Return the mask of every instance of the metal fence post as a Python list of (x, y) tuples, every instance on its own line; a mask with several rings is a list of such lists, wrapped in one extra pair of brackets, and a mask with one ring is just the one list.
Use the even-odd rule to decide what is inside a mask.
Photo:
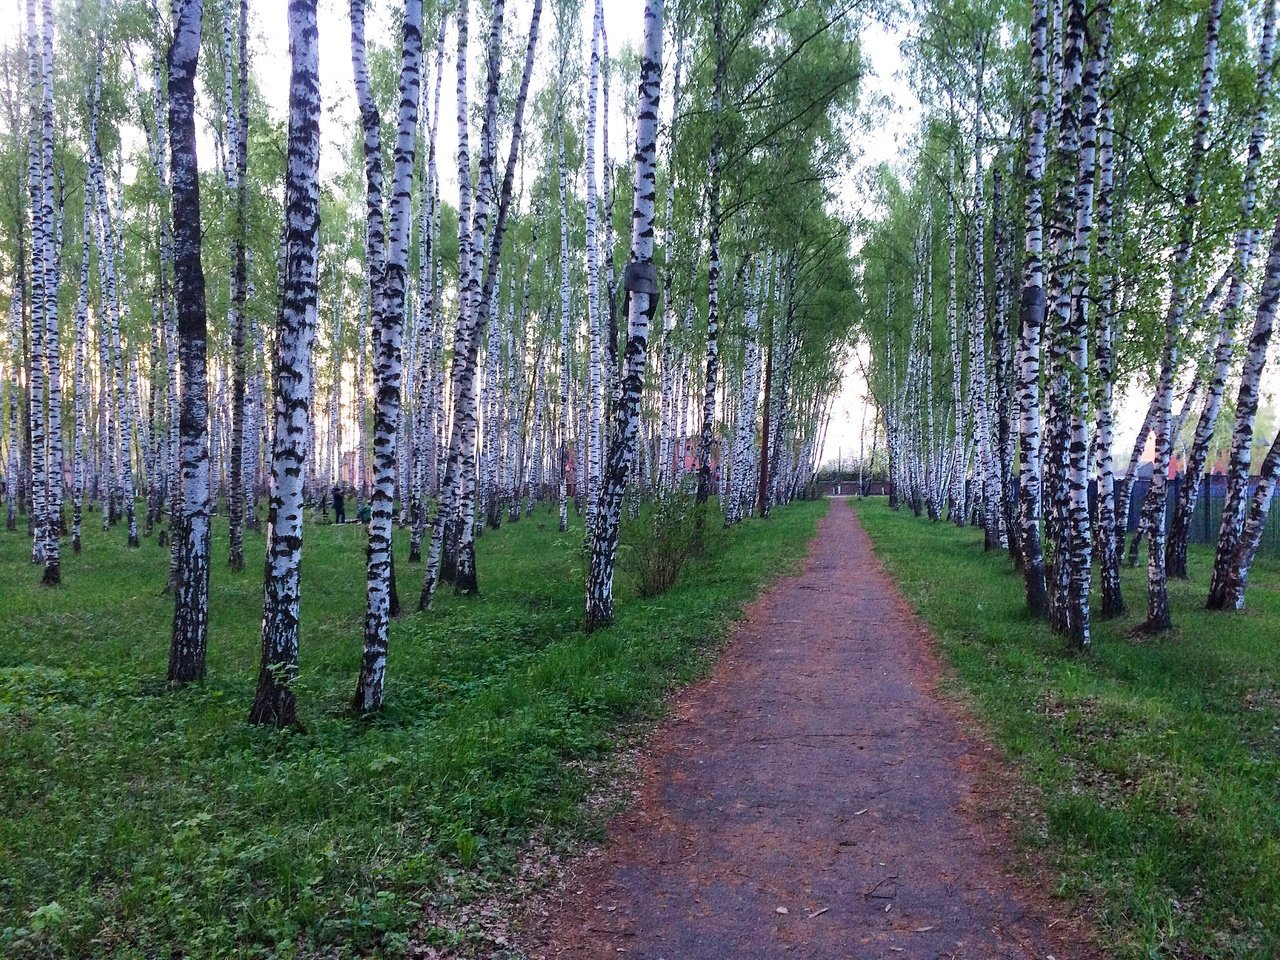
[(1212, 488), (1210, 473), (1206, 472), (1203, 479), (1204, 487), (1201, 498), (1204, 505), (1204, 519), (1203, 523), (1204, 535), (1204, 542), (1209, 544), (1210, 530), (1210, 512)]

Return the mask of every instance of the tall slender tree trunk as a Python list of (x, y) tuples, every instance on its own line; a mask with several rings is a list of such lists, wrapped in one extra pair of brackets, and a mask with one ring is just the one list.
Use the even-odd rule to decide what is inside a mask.
[[(458, 311), (450, 373), (450, 388), (453, 413), (447, 457), (441, 479), (440, 501), (430, 546), (419, 607), (423, 610), (430, 609), (438, 580), (456, 581), (457, 547), (463, 469), (460, 432), (465, 430), (463, 419), (470, 417), (470, 430), (475, 431), (474, 368), (468, 374), (465, 361), (478, 350), (474, 325), (474, 299), (470, 290), (472, 191), (470, 165), (467, 72), (469, 25), (469, 0), (459, 0), (456, 12), (457, 22), (456, 89), (458, 138), (459, 248)], [(470, 391), (462, 389), (469, 379)], [(495, 18), (501, 13), (494, 9)]]
[(951, 352), (951, 379), (955, 429), (951, 459), (952, 468), (948, 507), (949, 519), (962, 528), (967, 522), (965, 508), (965, 482), (967, 470), (967, 458), (964, 439), (964, 402), (962, 388), (962, 341), (958, 323), (957, 284), (957, 247), (955, 201), (948, 197), (948, 212), (949, 281), (947, 315)]
[[(131, 547), (139, 546), (135, 508), (136, 489), (132, 461), (134, 422), (126, 384), (123, 345), (121, 337), (121, 308), (118, 290), (119, 267), (117, 238), (107, 190), (104, 167), (95, 129), (91, 129), (89, 165), (94, 182), (94, 191), (97, 208), (100, 286), (106, 301), (104, 312), (108, 323), (102, 347), (104, 388), (109, 376), (114, 394), (114, 417), (111, 422), (112, 434), (111, 452), (117, 462), (114, 468), (114, 494), (117, 507), (125, 510), (128, 526), (127, 544)], [(173, 108), (170, 102), (170, 128), (172, 128)]]
[(622, 503), (630, 469), (635, 456), (649, 332), (657, 305), (658, 283), (653, 258), (656, 187), (656, 152), (662, 60), (663, 0), (647, 0), (644, 15), (644, 35), (636, 113), (637, 117), (631, 249), (625, 280), (628, 305), (628, 329), (621, 396), (614, 411), (614, 424), (608, 452), (608, 464), (596, 522), (586, 592), (586, 627), (588, 631), (607, 625), (613, 618), (613, 576)]
[(1046, 101), (1048, 90), (1048, 72), (1046, 56), (1047, 0), (1034, 0), (1030, 33), (1033, 83), (1030, 126), (1024, 177), (1026, 181), (1024, 271), (1020, 305), (1016, 387), (1020, 460), (1019, 539), (1027, 608), (1032, 617), (1041, 618), (1048, 614), (1048, 596), (1040, 524), (1042, 514), (1041, 489), (1040, 341), (1046, 310), (1043, 258), (1043, 181), (1045, 161)]
[(1218, 72), (1218, 39), (1223, 0), (1210, 0), (1205, 27), (1205, 47), (1187, 182), (1181, 210), (1178, 241), (1172, 265), (1169, 304), (1165, 321), (1165, 337), (1157, 396), (1155, 427), (1156, 448), (1151, 493), (1157, 507), (1153, 512), (1148, 545), (1148, 613), (1144, 628), (1153, 633), (1172, 627), (1168, 600), (1164, 501), (1174, 437), (1172, 426), (1172, 395), (1188, 286), (1194, 224), (1200, 197), (1209, 120)]
[(9, 359), (8, 424), (8, 438), (5, 480), (6, 512), (6, 529), (11, 531), (16, 529), (18, 494), (18, 480), (20, 469), (19, 393), (21, 389), (19, 371), (21, 366), (20, 351), (21, 305), (20, 286), (15, 281), (15, 294), (10, 301), (9, 322), (11, 353)]
[[(1080, 112), (1080, 133), (1075, 194), (1075, 218), (1072, 267), (1071, 309), (1065, 335), (1067, 346), (1068, 383), (1072, 386), (1064, 425), (1068, 429), (1066, 475), (1068, 500), (1066, 545), (1070, 587), (1067, 602), (1067, 630), (1069, 643), (1077, 650), (1087, 650), (1091, 644), (1091, 603), (1092, 535), (1088, 497), (1089, 449), (1089, 429), (1084, 402), (1089, 394), (1089, 360), (1088, 356), (1091, 234), (1093, 227), (1098, 108), (1101, 87), (1110, 64), (1110, 12), (1104, 4), (1097, 12), (1096, 49), (1084, 68)], [(1084, 45), (1086, 15), (1083, 0), (1071, 0), (1072, 30)]]
[(61, 582), (61, 546), (64, 473), (63, 467), (62, 402), (59, 327), (59, 293), (61, 282), (62, 211), (60, 201), (55, 208), (54, 195), (53, 86), (53, 0), (43, 0), (42, 13), (41, 104), (41, 140), (42, 166), (41, 201), (46, 228), (43, 251), (45, 340), (44, 349), (47, 376), (48, 398), (46, 435), (48, 443), (44, 568), (42, 582), (48, 587)]
[(711, 493), (711, 467), (715, 420), (715, 406), (719, 359), (719, 301), (721, 216), (720, 209), (722, 153), (723, 149), (722, 114), (727, 62), (723, 24), (723, 0), (713, 0), (714, 56), (715, 60), (712, 101), (712, 128), (710, 152), (708, 162), (708, 311), (703, 404), (698, 453), (698, 482), (696, 500), (698, 505), (705, 504)]
[(1217, 424), (1235, 345), (1235, 336), (1244, 296), (1246, 281), (1260, 232), (1252, 223), (1256, 201), (1257, 185), (1272, 89), (1272, 58), (1275, 36), (1276, 4), (1271, 0), (1266, 5), (1263, 34), (1260, 40), (1255, 114), (1249, 141), (1240, 212), (1242, 226), (1236, 233), (1227, 295), (1219, 307), (1218, 333), (1213, 372), (1186, 465), (1174, 513), (1167, 551), (1168, 574), (1176, 578), (1187, 579), (1187, 553), (1191, 525), (1201, 488), (1200, 478), (1207, 464), (1209, 449)]
[[(570, 395), (571, 368), (569, 351), (571, 327), (570, 298), (569, 225), (567, 209), (567, 169), (565, 155), (563, 88), (559, 93), (557, 134), (559, 185), (560, 243), (560, 349), (559, 432), (559, 485), (558, 496), (559, 518), (558, 529), (562, 534), (568, 530), (568, 474), (570, 463), (569, 431), (570, 427)], [(562, 63), (560, 84), (563, 84), (563, 67)]]
[[(403, 22), (402, 61), (399, 85), (399, 111), (394, 151), (389, 253), (386, 260), (380, 309), (375, 313), (375, 369), (376, 391), (374, 442), (374, 487), (371, 518), (368, 528), (367, 593), (363, 656), (354, 702), (358, 714), (381, 709), (385, 677), (392, 589), (392, 515), (397, 463), (397, 429), (400, 419), (402, 365), (401, 348), (407, 305), (407, 281), (412, 182), (420, 84), (422, 0), (407, 0)], [(371, 141), (370, 124), (379, 122), (369, 92), (364, 60), (364, 0), (352, 0), (352, 52), (366, 135), (366, 168), (370, 173), (369, 206), (372, 216), (374, 204), (381, 205), (381, 182), (375, 183)]]
[[(480, 149), (467, 248), (468, 266), (465, 285), (460, 284), (461, 296), (467, 301), (469, 334), (461, 351), (455, 347), (455, 390), (454, 433), (450, 447), (450, 463), (456, 502), (456, 566), (454, 588), (460, 594), (479, 593), (475, 555), (477, 482), (480, 429), (479, 355), (492, 316), (492, 288), (486, 282), (485, 252), (493, 211), (496, 153), (496, 130), (501, 60), (501, 37), (506, 0), (492, 0), (487, 56), (485, 108), (481, 129)], [(490, 275), (497, 275), (497, 259), (489, 264)], [(461, 178), (461, 159), (465, 151), (460, 138), (459, 157)]]
[[(972, 247), (973, 274), (972, 279), (973, 310), (970, 345), (970, 369), (972, 404), (977, 441), (978, 462), (983, 498), (984, 550), (998, 549), (1002, 546), (1000, 533), (1001, 519), (1000, 504), (1002, 497), (997, 459), (993, 453), (990, 409), (987, 396), (985, 246), (984, 177), (982, 166), (982, 94), (979, 88), (975, 119), (973, 200), (974, 216)], [(919, 515), (919, 495), (914, 500), (914, 511)], [(923, 313), (922, 309), (917, 309), (917, 317)], [(921, 307), (923, 303), (923, 289), (921, 289)]]
[(606, 320), (601, 314), (598, 214), (598, 198), (596, 168), (596, 147), (598, 120), (599, 49), (602, 14), (597, 3), (594, 7), (588, 86), (585, 155), (585, 241), (586, 245), (588, 358), (587, 385), (588, 392), (587, 481), (587, 510), (586, 519), (587, 541), (591, 543), (601, 486), (602, 436), (604, 424), (604, 341)]
[[(995, 381), (994, 426), (995, 459), (994, 468), (998, 471), (999, 513), (1007, 547), (1016, 566), (1020, 568), (1021, 559), (1012, 484), (1015, 440), (1011, 415), (1013, 377), (1008, 318), (1009, 270), (1012, 261), (1004, 180), (998, 161), (992, 168), (993, 189), (992, 204), (994, 271), (994, 304), (992, 333), (993, 373)], [(928, 378), (925, 395), (929, 449), (928, 464), (933, 465), (934, 411), (932, 381), (932, 344), (933, 324), (929, 323), (926, 359)], [(928, 481), (930, 519), (937, 519), (938, 512), (932, 481)]]
[[(170, 134), (179, 348), (181, 368), (180, 439), (182, 521), (177, 534), (180, 544), (168, 678), (171, 684), (180, 685), (203, 679), (206, 670), (211, 516), (206, 359), (206, 324), (205, 280), (201, 260), (200, 192), (195, 135), (195, 86), (203, 8), (202, 0), (175, 0), (174, 33), (168, 56)], [(129, 499), (130, 526), (133, 530), (131, 489)], [(130, 457), (126, 447), (124, 458), (126, 465)]]
[(1126, 609), (1120, 584), (1120, 519), (1117, 512), (1116, 490), (1113, 456), (1113, 400), (1115, 373), (1114, 340), (1117, 271), (1113, 265), (1114, 195), (1113, 114), (1109, 103), (1102, 107), (1099, 126), (1097, 219), (1098, 223), (1097, 253), (1099, 262), (1105, 265), (1101, 276), (1096, 325), (1096, 363), (1097, 369), (1095, 458), (1097, 477), (1098, 532), (1096, 539), (1100, 565), (1100, 584), (1102, 595), (1101, 617), (1105, 620), (1122, 615)]
[(770, 502), (768, 491), (770, 480), (770, 464), (771, 410), (773, 361), (774, 357), (773, 339), (771, 335), (767, 340), (765, 351), (765, 362), (762, 389), (761, 437), (756, 496), (756, 508), (759, 516), (763, 519), (768, 517)]
[[(244, 442), (246, 395), (247, 231), (248, 194), (247, 155), (249, 115), (248, 101), (248, 0), (238, 0), (238, 116), (230, 128), (229, 144), (232, 154), (228, 180), (234, 199), (234, 235), (233, 239), (230, 322), (232, 343), (231, 435), (228, 462), (229, 565), (235, 572), (244, 569), (243, 543), (245, 503), (244, 462)], [(232, 64), (228, 55), (226, 67), (229, 76)]]
[(28, 520), (32, 536), (31, 562), (45, 564), (50, 518), (48, 512), (47, 422), (45, 344), (47, 325), (45, 314), (49, 306), (45, 283), (54, 279), (47, 275), (47, 234), (53, 229), (43, 204), (45, 172), (42, 145), (43, 128), (42, 55), (35, 0), (28, 0), (26, 11), (30, 98), (30, 127), (28, 141), (27, 185), (30, 219), (30, 314), (28, 392), (26, 426), (29, 436), (31, 492)]
[(290, 76), (289, 150), (286, 164), (284, 266), (274, 348), (274, 422), (270, 476), (271, 489), (264, 588), (261, 658), (257, 689), (248, 722), (282, 727), (297, 724), (296, 699), (293, 688), (298, 669), (300, 578), (303, 531), (305, 466), (310, 455), (307, 426), (312, 414), (312, 348), (316, 330), (319, 209), (320, 94), (316, 0), (289, 0)]
[(605, 395), (601, 442), (602, 448), (607, 441), (604, 431), (614, 406), (621, 400), (622, 375), (619, 365), (618, 344), (619, 335), (614, 264), (614, 239), (612, 196), (612, 181), (614, 173), (609, 154), (609, 120), (610, 106), (609, 95), (610, 63), (603, 0), (595, 0), (595, 15), (599, 22), (601, 69), (601, 108), (600, 115), (601, 137), (600, 151), (601, 163), (600, 197), (597, 211), (602, 223), (601, 253), (604, 284), (599, 292), (600, 302), (599, 310), (604, 322), (603, 339), (603, 387)]
[(1049, 569), (1050, 624), (1057, 633), (1069, 631), (1071, 576), (1068, 475), (1069, 428), (1067, 423), (1075, 391), (1069, 357), (1076, 213), (1077, 178), (1066, 174), (1078, 167), (1084, 50), (1083, 28), (1072, 5), (1067, 8), (1066, 35), (1063, 41), (1060, 110), (1056, 117), (1055, 165), (1060, 171), (1049, 224), (1050, 269), (1047, 297), (1047, 362), (1048, 382), (1043, 489), (1047, 504), (1046, 533), (1053, 548), (1053, 561)]
[(74, 418), (72, 498), (73, 502), (72, 531), (72, 550), (78, 554), (82, 548), (81, 537), (86, 475), (85, 458), (87, 388), (86, 359), (88, 327), (88, 306), (90, 290), (90, 269), (91, 206), (87, 201), (83, 206), (80, 272), (76, 311), (76, 334), (74, 348)]
[[(436, 422), (437, 412), (442, 401), (436, 383), (438, 343), (442, 340), (444, 326), (436, 280), (438, 253), (436, 238), (439, 202), (436, 187), (436, 137), (443, 72), (446, 20), (441, 13), (437, 40), (434, 94), (434, 104), (429, 115), (430, 129), (426, 144), (427, 159), (420, 186), (419, 256), (420, 260), (418, 316), (423, 344), (418, 364), (419, 403), (415, 413), (419, 453), (416, 480), (417, 505), (413, 520), (409, 561), (413, 563), (421, 561), (421, 543), (426, 527), (427, 514), (425, 496), (434, 488), (438, 462), (439, 436)], [(423, 85), (424, 113), (426, 96)]]

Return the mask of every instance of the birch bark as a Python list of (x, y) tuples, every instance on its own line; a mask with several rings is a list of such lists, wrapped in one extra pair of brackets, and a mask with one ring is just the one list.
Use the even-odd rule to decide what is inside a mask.
[(319, 210), (320, 94), (316, 0), (289, 0), (290, 98), (289, 133), (285, 191), (284, 269), (281, 279), (281, 301), (273, 350), (274, 402), (266, 567), (265, 571), (260, 673), (248, 722), (281, 727), (297, 724), (296, 699), (293, 687), (298, 672), (300, 580), (305, 505), (304, 476), (309, 453), (307, 425), (312, 416), (312, 348), (316, 331)]
[[(175, 603), (169, 665), (169, 682), (178, 686), (205, 678), (209, 588), (210, 526), (213, 509), (210, 492), (205, 281), (201, 259), (200, 191), (195, 132), (195, 86), (203, 8), (202, 0), (175, 0), (174, 34), (168, 57), (174, 249), (179, 350), (181, 368), (179, 445), (182, 519), (174, 537), (179, 541)], [(128, 450), (125, 444), (125, 473), (131, 477)], [(129, 490), (130, 525), (133, 529), (132, 494)]]
[(663, 0), (647, 0), (644, 16), (644, 48), (640, 63), (640, 87), (637, 93), (635, 170), (631, 228), (631, 258), (626, 270), (627, 312), (626, 370), (614, 418), (608, 465), (591, 552), (591, 564), (586, 583), (586, 627), (589, 631), (613, 621), (613, 568), (618, 546), (618, 533), (628, 472), (635, 457), (637, 427), (640, 417), (640, 395), (644, 388), (645, 362), (649, 344), (649, 326), (657, 309), (658, 275), (653, 263), (654, 207), (657, 196), (656, 164), (658, 136), (658, 98), (662, 82), (662, 34)]

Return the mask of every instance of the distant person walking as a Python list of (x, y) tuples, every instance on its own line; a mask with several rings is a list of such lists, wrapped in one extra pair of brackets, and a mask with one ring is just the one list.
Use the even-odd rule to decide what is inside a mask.
[(339, 524), (346, 523), (344, 496), (340, 487), (336, 483), (332, 489), (332, 494), (335, 517), (335, 523)]

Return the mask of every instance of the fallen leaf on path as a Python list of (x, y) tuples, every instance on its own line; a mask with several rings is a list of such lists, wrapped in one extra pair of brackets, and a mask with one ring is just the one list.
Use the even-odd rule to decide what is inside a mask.
[(775, 912), (779, 914), (789, 914), (788, 908), (781, 906), (777, 907)]
[(935, 929), (935, 925), (929, 925), (915, 928), (915, 932), (921, 933), (930, 931)]

